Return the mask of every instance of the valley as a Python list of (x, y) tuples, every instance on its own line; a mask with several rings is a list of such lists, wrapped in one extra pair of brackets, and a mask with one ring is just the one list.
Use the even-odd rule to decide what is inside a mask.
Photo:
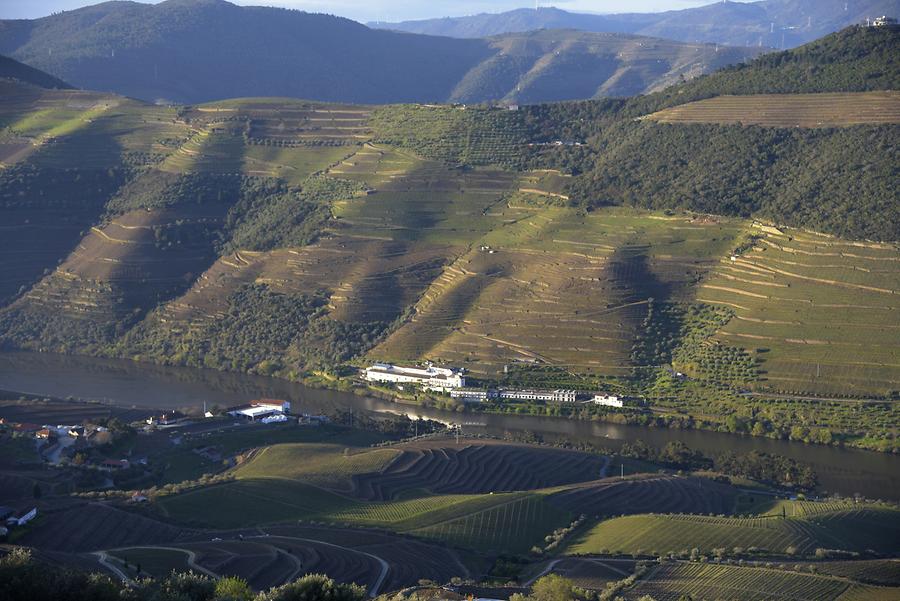
[[(895, 26), (851, 27), (799, 48), (740, 63), (757, 50), (580, 31), (541, 30), (482, 39), (435, 38), (369, 29), (345, 19), (207, 0), (170, 0), (157, 5), (110, 3), (30, 21), (0, 23), (18, 43), (15, 53), (72, 82), (155, 100), (82, 90), (14, 63), (0, 63), (12, 76), (0, 80), (0, 484), (0, 597), (21, 598), (24, 590), (80, 590), (85, 598), (241, 601), (461, 601), (466, 598), (554, 601), (749, 599), (893, 599), (897, 594), (900, 255), (895, 141), (900, 118), (898, 30)], [(330, 60), (291, 76), (288, 62), (254, 64), (255, 78), (241, 77), (254, 56), (215, 44), (194, 58), (231, 57), (234, 75), (228, 81), (174, 53), (147, 79), (144, 50), (178, 34), (189, 51), (205, 44), (196, 27), (207, 18), (224, 28), (267, 26), (268, 55), (298, 55), (298, 31), (317, 44), (333, 33), (354, 39)], [(106, 39), (138, 22), (126, 51), (107, 55)], [(55, 26), (76, 31), (38, 61)], [(116, 86), (90, 79), (101, 52)], [(400, 50), (423, 60), (385, 64)], [(404, 89), (404, 77), (420, 77), (414, 95)], [(275, 68), (285, 87), (266, 87)], [(101, 17), (102, 28), (76, 18)]]

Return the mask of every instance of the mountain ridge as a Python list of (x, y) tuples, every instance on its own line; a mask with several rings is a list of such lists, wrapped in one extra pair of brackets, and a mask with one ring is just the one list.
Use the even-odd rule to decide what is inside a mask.
[(689, 42), (719, 43), (743, 46), (757, 45), (783, 49), (795, 47), (852, 24), (863, 22), (866, 18), (900, 13), (900, 3), (895, 0), (856, 0), (852, 3), (841, 0), (761, 0), (754, 2), (719, 2), (700, 7), (651, 13), (594, 14), (571, 12), (554, 7), (525, 8), (499, 13), (484, 13), (462, 17), (449, 17), (390, 23), (373, 21), (369, 26), (407, 32), (463, 38), (475, 38), (549, 28), (573, 28), (586, 31), (629, 33)]
[(758, 55), (760, 48), (719, 49), (703, 44), (689, 44), (623, 34), (598, 34), (575, 31), (538, 32), (469, 40), (376, 30), (340, 17), (267, 7), (241, 7), (222, 0), (168, 0), (155, 6), (131, 2), (108, 2), (31, 21), (0, 21), (0, 52), (86, 89), (109, 91), (137, 98), (193, 103), (231, 97), (268, 96), (307, 98), (320, 101), (371, 104), (406, 102), (536, 102), (613, 95), (627, 96), (659, 89), (683, 76), (689, 77)]

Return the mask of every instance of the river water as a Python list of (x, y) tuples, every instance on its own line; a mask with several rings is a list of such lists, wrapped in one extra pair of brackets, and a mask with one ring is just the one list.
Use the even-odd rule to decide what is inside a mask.
[(445, 422), (462, 423), (464, 432), (497, 435), (530, 431), (548, 440), (562, 438), (615, 448), (624, 442), (640, 439), (658, 448), (675, 439), (711, 455), (730, 450), (739, 453), (753, 450), (784, 455), (812, 465), (818, 474), (822, 490), (847, 495), (858, 493), (874, 498), (900, 500), (900, 456), (703, 431), (685, 431), (628, 426), (549, 417), (480, 414), (474, 413), (459, 414), (392, 403), (388, 401), (341, 392), (308, 388), (285, 380), (202, 369), (167, 367), (129, 361), (31, 353), (0, 353), (0, 389), (63, 398), (70, 397), (104, 401), (118, 406), (157, 409), (200, 407), (203, 402), (227, 406), (258, 398), (283, 398), (291, 400), (295, 412), (318, 413), (350, 408), (359, 411), (405, 413)]

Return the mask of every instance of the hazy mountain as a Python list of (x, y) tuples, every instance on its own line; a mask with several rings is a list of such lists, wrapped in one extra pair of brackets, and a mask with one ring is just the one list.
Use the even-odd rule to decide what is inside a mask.
[(714, 46), (681, 44), (626, 35), (592, 34), (572, 31), (480, 39), (458, 39), (374, 30), (347, 19), (275, 8), (240, 7), (221, 0), (170, 0), (154, 5), (126, 2), (108, 2), (35, 20), (0, 20), (0, 52), (87, 89), (110, 91), (138, 98), (196, 102), (229, 97), (286, 96), (319, 100), (363, 103), (519, 100), (532, 102), (611, 95), (627, 95), (653, 90), (683, 76), (695, 75), (754, 56), (759, 49), (733, 49), (717, 52)]
[(434, 19), (396, 23), (375, 23), (371, 26), (415, 33), (463, 38), (473, 38), (550, 28), (569, 28), (587, 31), (631, 33), (691, 42), (711, 42), (745, 46), (794, 47), (870, 17), (900, 14), (900, 0), (764, 0), (756, 3), (720, 2), (697, 8), (646, 14), (626, 14), (600, 15), (573, 13), (555, 8), (522, 9), (496, 14), (481, 14), (467, 17)]
[(71, 88), (71, 86), (65, 82), (44, 72), (5, 56), (0, 56), (0, 79), (12, 79), (45, 88), (64, 89)]

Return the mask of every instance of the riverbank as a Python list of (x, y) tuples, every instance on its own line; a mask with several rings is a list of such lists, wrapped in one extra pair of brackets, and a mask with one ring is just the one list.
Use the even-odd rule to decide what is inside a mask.
[(783, 440), (729, 434), (711, 431), (652, 427), (555, 417), (469, 411), (465, 414), (422, 405), (401, 404), (378, 397), (363, 390), (341, 391), (310, 387), (280, 379), (204, 369), (163, 366), (126, 360), (19, 352), (0, 354), (0, 389), (29, 391), (37, 395), (61, 398), (73, 397), (98, 400), (123, 408), (177, 409), (219, 405), (237, 405), (256, 398), (283, 398), (292, 400), (295, 411), (330, 414), (338, 411), (398, 413), (462, 425), (464, 432), (480, 432), (502, 436), (509, 434), (530, 434), (551, 442), (558, 439), (589, 442), (614, 448), (639, 439), (654, 447), (663, 448), (670, 442), (677, 441), (711, 456), (730, 451), (741, 454), (754, 451), (785, 456), (811, 465), (819, 475), (822, 490), (849, 495), (860, 493), (868, 497), (900, 500), (900, 457), (890, 454), (821, 445), (811, 445)]

